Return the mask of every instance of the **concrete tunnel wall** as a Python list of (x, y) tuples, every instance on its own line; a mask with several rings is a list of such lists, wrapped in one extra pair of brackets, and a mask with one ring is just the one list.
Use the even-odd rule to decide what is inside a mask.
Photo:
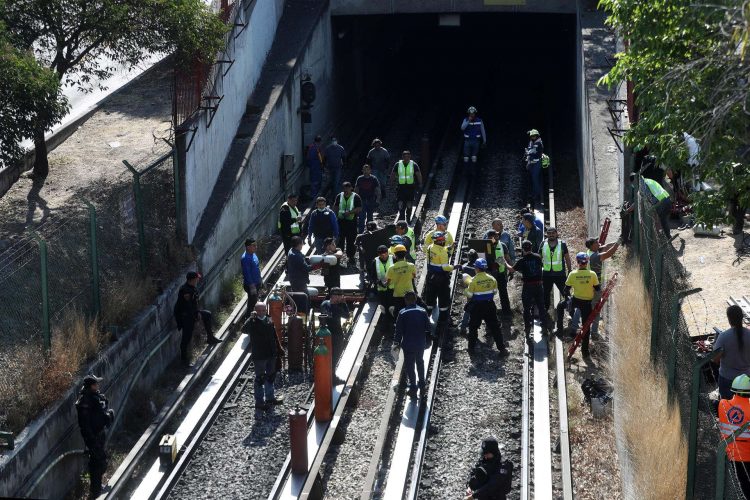
[[(218, 276), (212, 276), (202, 296), (209, 304), (218, 302), (222, 284), (236, 277), (240, 272), (239, 256), (243, 250), (241, 241), (252, 232), (256, 238), (272, 234), (276, 231), (277, 211), (286, 193), (299, 186), (306, 177), (301, 151), (303, 143), (303, 126), (298, 109), (300, 105), (300, 83), (302, 76), (309, 75), (317, 87), (317, 96), (312, 112), (312, 123), (305, 125), (305, 136), (309, 137), (330, 130), (334, 119), (332, 106), (333, 94), (333, 56), (330, 14), (327, 8), (322, 14), (302, 52), (294, 61), (290, 61), (290, 70), (284, 86), (274, 89), (267, 103), (255, 103), (263, 108), (260, 122), (245, 152), (245, 159), (236, 179), (232, 192), (200, 250), (199, 268), (205, 271), (218, 268)], [(281, 175), (281, 158), (286, 154), (294, 157), (294, 168), (287, 182), (287, 191), (283, 189)]]
[(187, 238), (189, 242), (193, 240), (197, 226), (219, 175), (245, 109), (247, 101), (259, 79), (264, 62), (273, 42), (275, 33), (284, 8), (284, 0), (264, 0), (252, 2), (248, 8), (249, 17), (246, 27), (233, 42), (234, 48), (232, 55), (234, 63), (223, 79), (222, 99), (209, 127), (208, 113), (203, 113), (196, 124), (197, 128), (194, 135), (188, 134), (188, 141), (193, 140), (185, 158), (185, 174)]

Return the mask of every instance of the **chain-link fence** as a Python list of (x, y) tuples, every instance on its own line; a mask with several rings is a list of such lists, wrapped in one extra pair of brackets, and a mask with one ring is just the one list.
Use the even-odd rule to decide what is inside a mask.
[[(654, 364), (666, 374), (672, 403), (679, 407), (683, 432), (688, 443), (688, 459), (687, 498), (704, 498), (719, 497), (719, 490), (724, 498), (742, 498), (734, 467), (727, 467), (724, 479), (717, 474), (717, 466), (723, 465), (723, 455), (717, 455), (717, 450), (722, 441), (714, 406), (709, 399), (709, 392), (718, 387), (710, 363), (710, 355), (698, 354), (688, 328), (688, 321), (696, 321), (691, 305), (683, 299), (690, 296), (702, 300), (701, 289), (691, 287), (688, 272), (680, 262), (678, 252), (666, 237), (657, 214), (657, 202), (640, 178), (640, 189), (635, 195), (633, 246), (643, 268), (644, 280), (652, 299), (651, 357)], [(709, 325), (699, 325), (698, 330), (705, 332)], [(725, 488), (716, 488), (723, 483)]]

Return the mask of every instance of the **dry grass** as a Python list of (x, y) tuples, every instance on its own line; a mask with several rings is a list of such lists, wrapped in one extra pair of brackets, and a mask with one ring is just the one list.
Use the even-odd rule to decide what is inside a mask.
[(123, 282), (106, 287), (102, 290), (102, 325), (117, 325), (124, 328), (133, 320), (133, 316), (150, 303), (156, 295), (156, 288), (150, 279), (144, 278), (137, 273), (125, 275)]
[(635, 498), (648, 499), (684, 498), (687, 463), (687, 445), (681, 431), (679, 408), (668, 401), (666, 376), (653, 368), (650, 358), (650, 348), (651, 304), (645, 289), (639, 266), (630, 266), (616, 293), (614, 320), (612, 339), (612, 380), (616, 381), (618, 421), (634, 471), (631, 477), (638, 479), (636, 484), (631, 485)]
[(99, 331), (98, 322), (89, 320), (79, 311), (70, 311), (62, 319), (52, 335), (52, 346), (49, 356), (45, 357), (41, 346), (34, 344), (28, 344), (17, 347), (4, 362), (3, 375), (0, 379), (0, 427), (9, 429), (17, 433), (45, 408), (59, 399), (67, 392), (78, 375), (79, 370), (98, 352), (100, 346), (106, 339)]

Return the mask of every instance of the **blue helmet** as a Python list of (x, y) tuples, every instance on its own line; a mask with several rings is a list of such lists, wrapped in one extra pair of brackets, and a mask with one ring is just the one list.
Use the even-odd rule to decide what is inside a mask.
[(477, 258), (474, 264), (475, 269), (486, 270), (488, 266), (486, 259), (482, 258)]
[(589, 261), (589, 256), (584, 252), (580, 252), (576, 254), (576, 259), (579, 264), (587, 264)]
[(446, 224), (448, 223), (448, 219), (444, 216), (442, 215), (440, 215), (435, 217), (435, 223), (438, 224)]
[(391, 246), (402, 244), (404, 244), (404, 240), (402, 236), (398, 235), (395, 235), (391, 236), (389, 241), (390, 241)]
[(437, 243), (438, 242), (440, 242), (445, 243), (446, 239), (445, 233), (441, 231), (435, 231), (432, 236), (432, 240)]

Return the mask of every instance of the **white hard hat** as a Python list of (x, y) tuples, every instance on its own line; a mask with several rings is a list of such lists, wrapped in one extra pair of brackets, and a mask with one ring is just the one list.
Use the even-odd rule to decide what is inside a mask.
[(468, 113), (477, 113), (477, 108), (473, 106), (470, 106), (468, 109)]

